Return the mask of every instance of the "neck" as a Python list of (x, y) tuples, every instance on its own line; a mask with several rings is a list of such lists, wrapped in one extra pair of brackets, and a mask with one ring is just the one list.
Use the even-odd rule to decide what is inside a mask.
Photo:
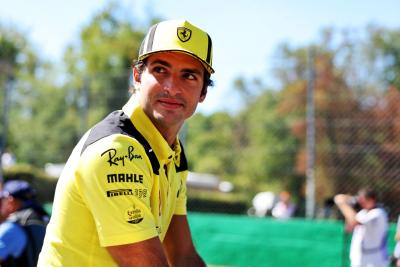
[(175, 144), (176, 138), (179, 132), (179, 129), (174, 129), (170, 127), (166, 128), (160, 127), (161, 126), (156, 126), (156, 127), (163, 137), (167, 142), (170, 147), (171, 147)]
[(376, 204), (372, 204), (366, 207), (365, 208), (365, 209), (370, 210), (377, 208), (377, 205)]

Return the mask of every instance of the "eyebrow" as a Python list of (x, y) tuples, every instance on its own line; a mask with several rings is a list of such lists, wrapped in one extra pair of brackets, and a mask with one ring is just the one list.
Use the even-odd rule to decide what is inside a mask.
[[(155, 60), (152, 62), (148, 62), (150, 63), (149, 65), (159, 64), (169, 68), (173, 66), (172, 65), (166, 61), (159, 59)], [(185, 72), (194, 74), (198, 74), (201, 75), (201, 71), (200, 71), (196, 69), (189, 68), (185, 68), (184, 70), (183, 68), (181, 72)]]
[(152, 62), (149, 62), (151, 66), (152, 65), (155, 64), (159, 64), (163, 65), (167, 67), (171, 67), (171, 64), (166, 61), (158, 59)]

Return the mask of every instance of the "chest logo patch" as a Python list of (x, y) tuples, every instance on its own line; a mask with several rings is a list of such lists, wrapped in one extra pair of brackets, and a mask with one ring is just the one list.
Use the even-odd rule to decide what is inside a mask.
[(144, 215), (141, 209), (137, 208), (134, 204), (133, 206), (128, 208), (125, 213), (125, 221), (131, 224), (137, 224), (143, 221)]
[(118, 151), (117, 149), (111, 148), (103, 152), (100, 156), (106, 158), (106, 162), (108, 163), (110, 167), (115, 166), (125, 166), (126, 163), (138, 159), (142, 159), (142, 156), (139, 154), (135, 154), (134, 152), (134, 148), (133, 146), (129, 146), (126, 150), (127, 151)]
[(179, 39), (183, 42), (185, 42), (189, 40), (191, 38), (192, 32), (190, 29), (183, 27), (178, 27), (177, 30), (177, 35)]

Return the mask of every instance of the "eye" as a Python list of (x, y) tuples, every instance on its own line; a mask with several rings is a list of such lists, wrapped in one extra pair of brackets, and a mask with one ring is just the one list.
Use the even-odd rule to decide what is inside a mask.
[(154, 66), (152, 69), (153, 72), (158, 73), (164, 73), (166, 72), (166, 68), (162, 66)]
[(184, 71), (183, 76), (185, 79), (193, 80), (197, 80), (198, 79), (196, 75), (197, 74), (195, 74), (191, 72), (185, 72)]

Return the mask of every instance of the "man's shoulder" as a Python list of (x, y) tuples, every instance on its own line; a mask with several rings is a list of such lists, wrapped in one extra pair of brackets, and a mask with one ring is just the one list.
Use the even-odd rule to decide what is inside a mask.
[(131, 121), (129, 117), (124, 114), (120, 109), (111, 113), (101, 121), (94, 126), (90, 131), (81, 150), (81, 155), (85, 151), (87, 147), (96, 142), (104, 138), (114, 134), (120, 134), (127, 135), (133, 137), (137, 134)]
[(20, 225), (16, 222), (9, 220), (7, 220), (0, 224), (0, 239), (1, 239), (7, 236), (13, 238), (20, 240), (18, 239), (25, 237), (25, 233), (21, 225)]
[(386, 210), (382, 207), (379, 206), (375, 208), (370, 210), (369, 213), (374, 214), (376, 214), (376, 216), (380, 216), (383, 217), (387, 216), (387, 214)]
[(370, 210), (363, 209), (357, 213), (357, 219), (361, 224), (365, 224), (378, 220), (387, 221), (387, 215), (386, 210), (380, 207), (378, 207)]
[(146, 139), (133, 124), (131, 120), (123, 111), (119, 110), (111, 113), (104, 119), (94, 126), (90, 131), (83, 145), (80, 153), (81, 155), (90, 148), (94, 148), (91, 153), (100, 153), (99, 157), (107, 160), (105, 161), (113, 166), (120, 163), (116, 162), (129, 160), (129, 161), (146, 158), (150, 161), (152, 167), (153, 173), (158, 174), (159, 168), (159, 163), (155, 153)]
[(45, 212), (43, 208), (37, 204), (35, 204), (31, 206), (21, 210), (17, 211), (10, 215), (8, 221), (16, 223), (22, 226), (35, 225), (41, 225), (45, 227), (47, 224), (49, 220), (49, 215)]
[[(14, 222), (8, 221), (4, 221), (6, 222), (1, 223), (0, 228), (0, 258), (5, 259), (9, 258), (10, 256), (19, 257), (23, 251), (28, 241), (28, 237), (27, 234), (22, 227), (18, 224)], [(13, 266), (15, 265), (10, 265)], [(16, 265), (19, 266), (21, 265)]]

